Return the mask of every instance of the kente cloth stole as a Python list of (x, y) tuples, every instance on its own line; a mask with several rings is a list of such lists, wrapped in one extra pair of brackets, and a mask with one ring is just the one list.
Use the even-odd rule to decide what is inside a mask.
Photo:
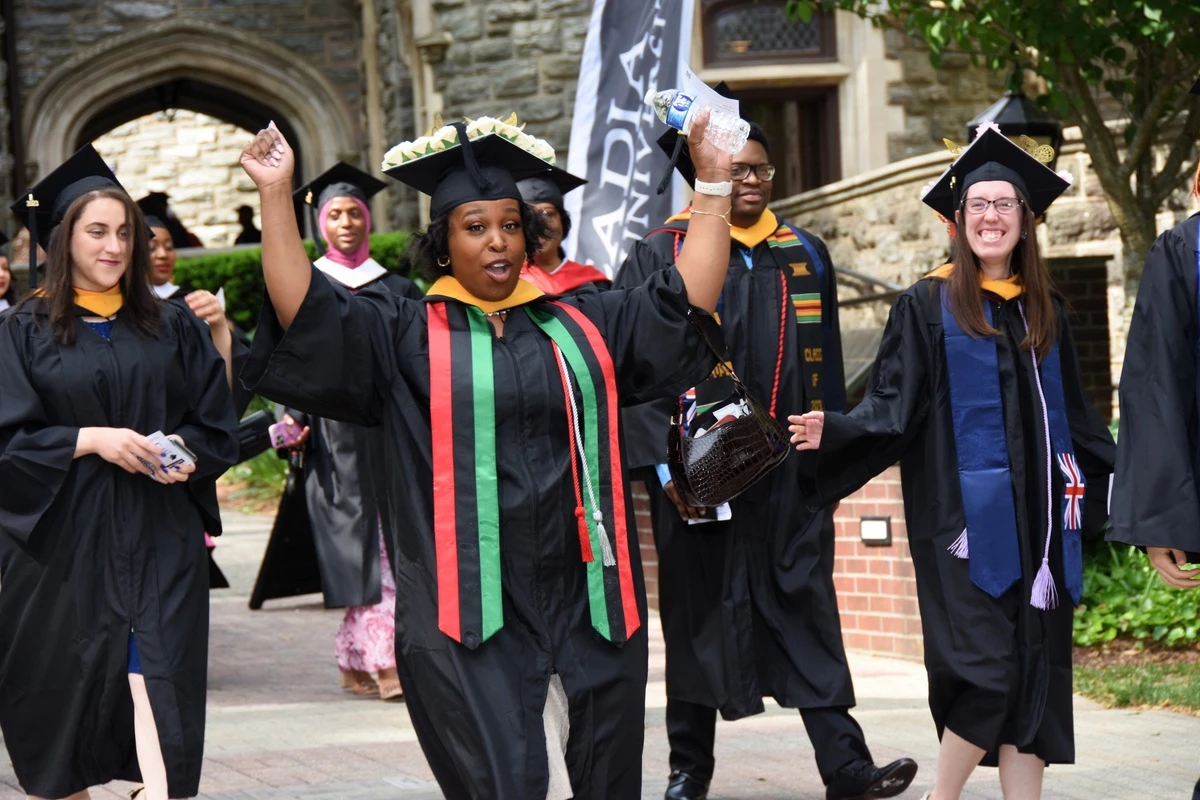
[[(496, 426), (492, 328), (481, 309), (456, 302), (429, 302), (428, 313), (435, 543), (440, 631), (473, 650), (503, 627), (499, 489), (496, 467)], [(577, 518), (588, 591), (591, 623), (600, 635), (616, 644), (624, 643), (640, 626), (633, 576), (619, 440), (619, 406), (613, 362), (598, 328), (576, 308), (557, 302), (542, 302), (518, 307), (550, 340), (569, 370), (562, 380), (570, 386), (573, 397), (565, 397), (571, 442), (575, 443), (573, 422), (578, 419), (586, 464), (572, 448), (573, 474), (582, 474), (589, 484), (582, 487), (576, 477)]]
[[(826, 267), (817, 250), (799, 230), (787, 224), (781, 224), (761, 242), (765, 243), (780, 272), (782, 306), (779, 313), (779, 338), (774, 381), (770, 406), (773, 415), (779, 417), (777, 403), (781, 366), (786, 346), (787, 323), (795, 318), (797, 335), (797, 347), (808, 410), (842, 410), (825, 405), (824, 353), (831, 336), (831, 319), (822, 312), (826, 299), (822, 294)], [(675, 257), (679, 256), (687, 230), (688, 216), (681, 213), (660, 230), (671, 230), (675, 235)], [(753, 251), (753, 239), (735, 235), (735, 239)], [(718, 302), (718, 314), (723, 310), (723, 296)], [(743, 230), (735, 228), (735, 234)]]
[[(966, 528), (950, 550), (957, 556), (968, 558), (971, 581), (994, 598), (1000, 596), (1022, 578), (1021, 556), (1001, 392), (995, 336), (975, 338), (961, 329), (950, 310), (947, 290), (942, 286), (941, 306), (955, 445)], [(1064, 479), (1064, 493), (1060, 502), (1065, 584), (1077, 604), (1083, 587), (1080, 536), (1085, 481), (1074, 456), (1066, 410), (1058, 346), (1054, 346), (1039, 367), (1041, 402), (1047, 415), (1053, 457)], [(994, 325), (991, 304), (985, 299), (983, 304), (987, 324)], [(1046, 499), (1053, 515), (1054, 499), (1048, 490)], [(1038, 520), (1031, 520), (1031, 532), (1042, 528)], [(1052, 518), (1045, 536), (1053, 535)], [(1034, 358), (1031, 353), (1019, 353), (1020, 358)]]
[(829, 340), (830, 321), (823, 313), (824, 299), (822, 292), (826, 267), (817, 250), (799, 230), (784, 223), (765, 241), (785, 280), (787, 296), (796, 321), (799, 348), (803, 370), (804, 388), (809, 410), (842, 410), (827, 406), (824, 382), (824, 352)]

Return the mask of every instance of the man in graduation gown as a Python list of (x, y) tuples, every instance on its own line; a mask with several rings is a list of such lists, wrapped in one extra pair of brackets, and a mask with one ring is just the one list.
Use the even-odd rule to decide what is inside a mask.
[[(667, 725), (672, 773), (666, 798), (704, 798), (713, 773), (716, 715), (732, 720), (763, 712), (763, 697), (773, 697), (781, 706), (800, 709), (829, 798), (888, 797), (902, 792), (916, 773), (916, 764), (907, 759), (876, 769), (858, 723), (848, 713), (856, 700), (843, 646), (833, 578), (834, 532), (831, 510), (809, 511), (796, 491), (798, 459), (792, 458), (721, 510), (688, 509), (678, 498), (665, 466), (667, 432), (675, 402), (632, 408), (627, 415), (626, 441), (630, 468), (656, 467), (656, 475), (647, 478), (659, 564), (660, 609), (667, 650)], [(753, 395), (778, 417), (792, 407), (841, 409), (845, 399), (834, 266), (819, 238), (781, 221), (768, 209), (775, 170), (764, 131), (752, 124), (749, 142), (734, 158), (731, 253), (728, 275), (718, 308), (733, 367)], [(690, 214), (684, 211), (647, 237), (648, 246), (669, 262), (688, 233)], [(718, 378), (696, 388), (695, 403), (719, 402), (729, 391)], [(617, 277), (616, 287), (636, 285), (646, 276), (626, 267)], [(695, 179), (685, 152), (676, 165), (690, 184)], [(669, 154), (679, 137), (670, 130), (659, 142)], [(699, 515), (724, 517), (727, 510), (732, 519), (691, 523)]]
[[(1159, 236), (1147, 257), (1129, 330), (1119, 391), (1120, 419), (1112, 496), (1110, 540), (1142, 547), (1166, 584), (1179, 588), (1200, 588), (1200, 570), (1183, 566), (1200, 562), (1200, 347), (1200, 316), (1197, 311), (1200, 290), (1200, 212)], [(1193, 182), (1193, 194), (1200, 197), (1200, 168)], [(1200, 95), (1200, 79), (1192, 86), (1191, 93)], [(1200, 800), (1200, 780), (1193, 793), (1193, 800)]]
[(542, 243), (534, 259), (522, 267), (522, 277), (548, 294), (562, 295), (578, 291), (601, 290), (611, 287), (610, 278), (596, 268), (566, 258), (562, 243), (571, 231), (571, 219), (564, 206), (564, 194), (587, 182), (561, 169), (518, 181), (517, 185), (525, 202), (541, 214), (549, 229), (549, 235)]
[[(327, 608), (370, 606), (379, 602), (382, 592), (378, 544), (379, 520), (385, 509), (376, 478), (392, 467), (381, 450), (379, 430), (337, 420), (309, 415), (292, 407), (284, 412), (310, 431), (305, 444), (291, 455), (290, 474), (250, 601), (250, 609), (259, 609), (265, 600), (320, 590)], [(369, 200), (386, 186), (383, 182), (344, 162), (340, 162), (294, 193), (310, 212), (314, 241), (326, 251), (313, 265), (328, 279), (352, 292), (387, 292), (414, 300), (424, 297), (413, 281), (385, 269), (369, 255)], [(330, 213), (325, 207), (341, 197), (360, 202), (366, 231), (361, 237), (329, 242), (322, 219)]]

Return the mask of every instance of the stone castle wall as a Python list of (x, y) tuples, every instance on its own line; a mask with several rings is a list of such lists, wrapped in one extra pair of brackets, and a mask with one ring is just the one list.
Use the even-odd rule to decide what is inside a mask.
[(244, 204), (258, 208), (259, 200), (253, 183), (239, 165), (240, 155), (252, 133), (196, 112), (180, 110), (170, 122), (161, 114), (147, 116), (120, 126), (97, 140), (94, 145), (133, 197), (140, 198), (151, 192), (161, 191), (169, 194), (171, 208), (188, 229), (199, 238), (206, 248), (232, 246), (241, 228), (237, 220), (236, 208)]
[(556, 150), (558, 163), (566, 164), (577, 81), (592, 5), (591, 0), (434, 0), (440, 26), (454, 35), (454, 41), (446, 51), (445, 60), (435, 67), (437, 88), (444, 94), (446, 120), (465, 115), (491, 115), (501, 117), (514, 110), (536, 136), (546, 139)]

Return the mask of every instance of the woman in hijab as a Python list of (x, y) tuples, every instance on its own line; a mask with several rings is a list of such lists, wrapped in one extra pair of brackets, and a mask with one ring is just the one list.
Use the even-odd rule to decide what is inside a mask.
[[(540, 218), (522, 200), (515, 181), (550, 169), (554, 150), (510, 124), (487, 118), (446, 128), (390, 151), (388, 173), (431, 197), (431, 228), (413, 244), (413, 257), (437, 280), (423, 303), (392, 295), (353, 295), (317, 277), (301, 245), (290, 195), (293, 153), (274, 126), (260, 132), (243, 153), (242, 165), (259, 187), (263, 210), (264, 270), (269, 295), (245, 377), (263, 394), (315, 413), (382, 427), (388, 519), (406, 521), (403, 531), (392, 531), (397, 575), (397, 657), (415, 730), (443, 793), (451, 800), (640, 797), (647, 650), (644, 590), (621, 456), (618, 401), (676, 395), (715, 367), (696, 325), (718, 332), (705, 311), (715, 308), (727, 262), (730, 156), (704, 141), (705, 115), (691, 132), (698, 170), (710, 194), (696, 195), (697, 225), (675, 267), (662, 266), (645, 285), (620, 292), (594, 292), (553, 300), (519, 277), (522, 264), (535, 253), (545, 230)], [(658, 258), (637, 244), (629, 258)]]
[[(317, 567), (326, 607), (348, 609), (335, 639), (335, 652), (344, 690), (394, 701), (404, 698), (395, 664), (394, 630), (395, 584), (382, 523), (385, 506), (379, 478), (387, 468), (380, 430), (330, 418), (309, 415), (289, 407), (284, 419), (306, 429), (291, 449), (292, 471), (252, 597), (252, 609), (267, 598), (285, 596), (312, 585), (312, 577), (298, 576), (296, 566)], [(409, 279), (388, 271), (370, 257), (371, 216), (368, 201), (386, 186), (383, 182), (341, 161), (294, 194), (313, 212), (315, 239), (326, 250), (314, 265), (327, 279), (351, 292), (391, 293), (417, 301), (423, 295)], [(316, 562), (304, 557), (315, 544)]]

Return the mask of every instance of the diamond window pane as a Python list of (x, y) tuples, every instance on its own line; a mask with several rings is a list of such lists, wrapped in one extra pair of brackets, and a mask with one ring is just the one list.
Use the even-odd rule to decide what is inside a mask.
[(822, 51), (821, 25), (824, 15), (816, 14), (809, 23), (791, 22), (787, 19), (783, 5), (755, 5), (730, 8), (717, 12), (713, 19), (713, 29), (720, 58), (758, 58), (785, 55), (820, 55)]

